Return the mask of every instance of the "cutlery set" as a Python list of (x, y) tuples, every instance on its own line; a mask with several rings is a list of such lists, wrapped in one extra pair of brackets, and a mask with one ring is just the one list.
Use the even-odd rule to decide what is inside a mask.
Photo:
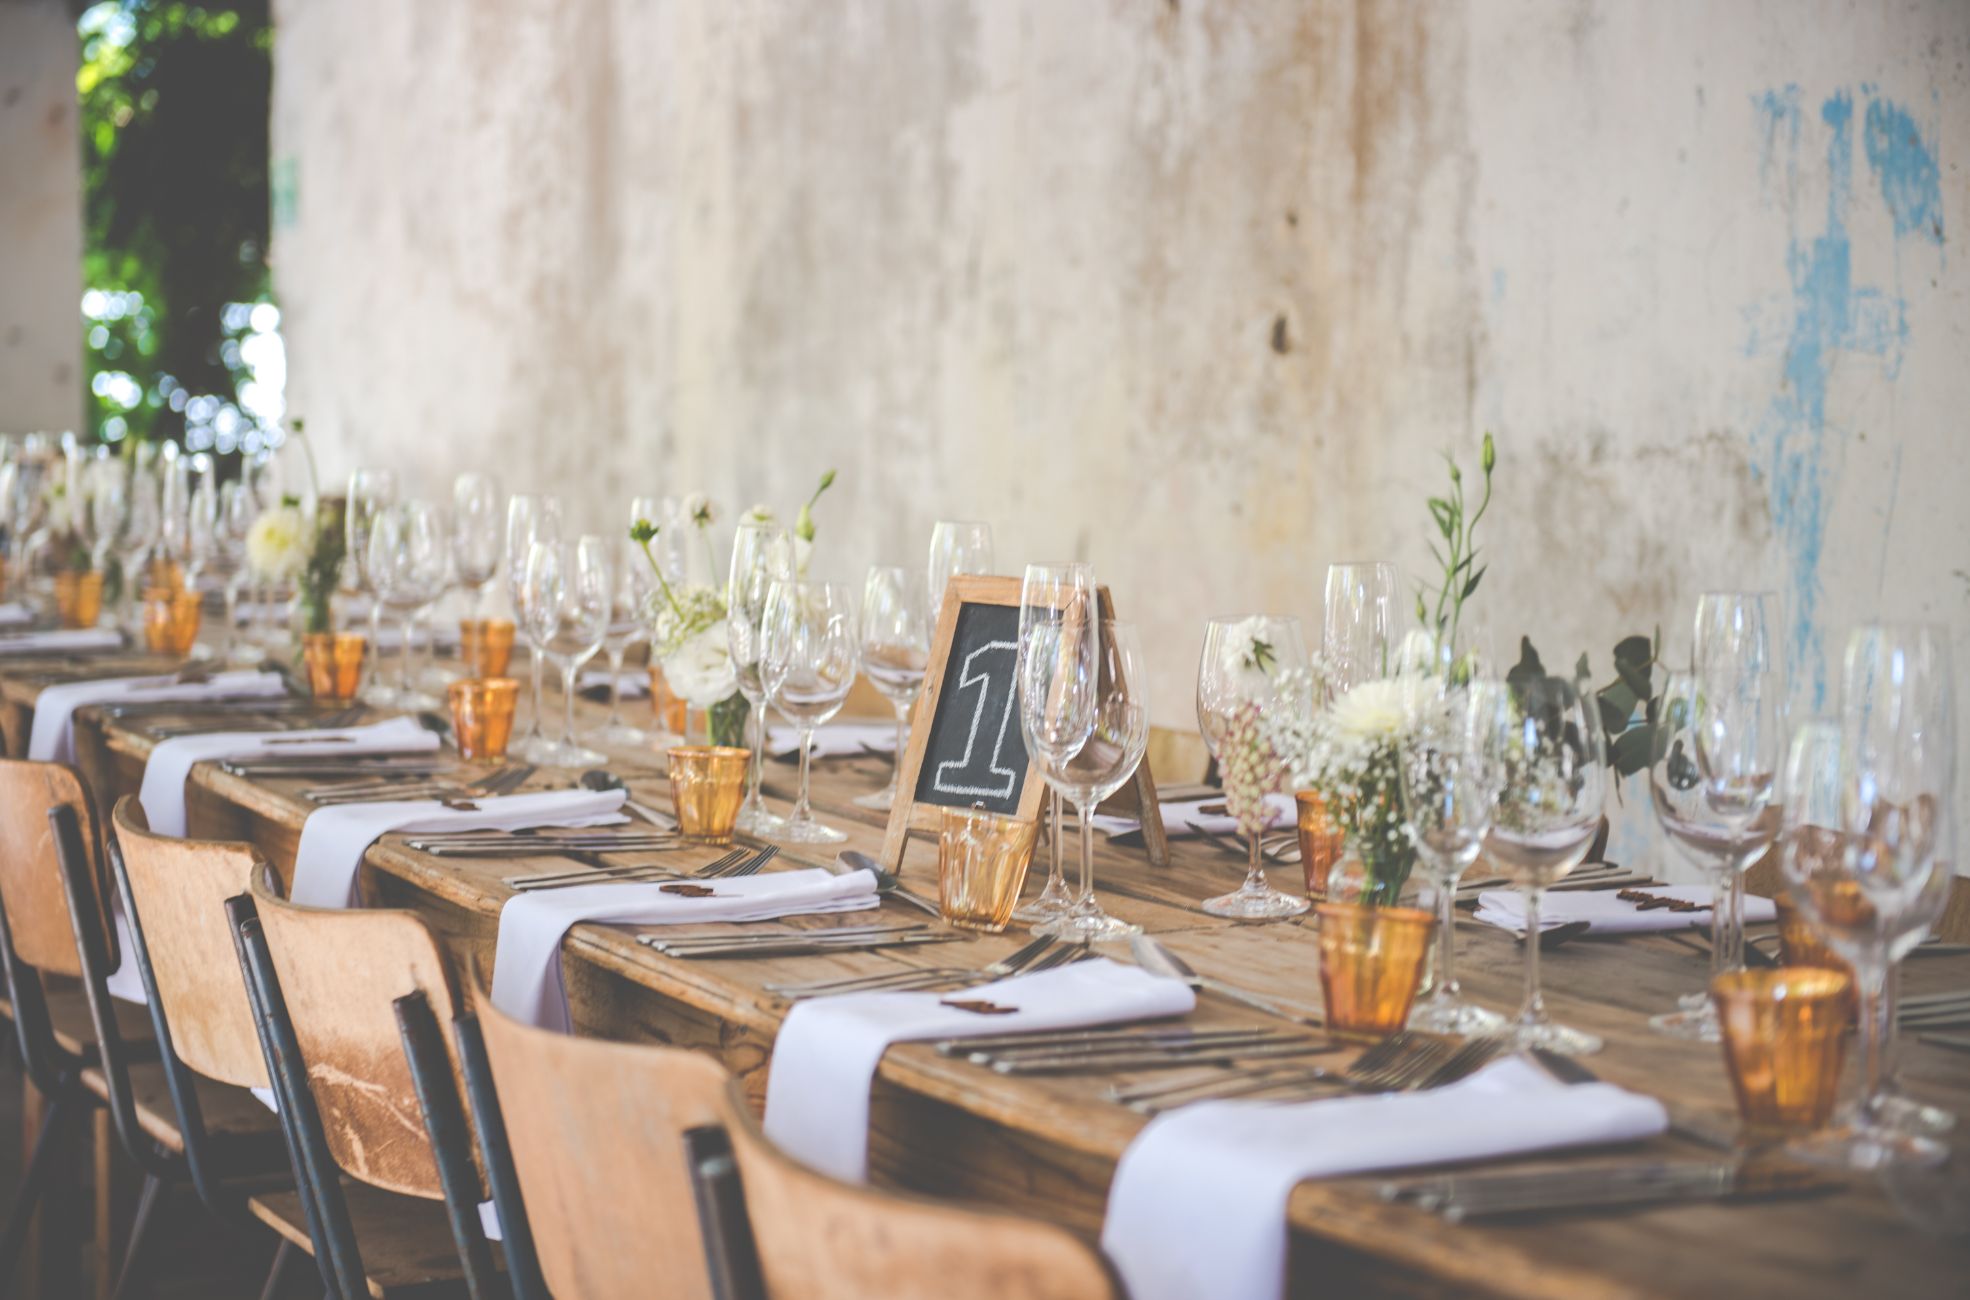
[(502, 883), (520, 893), (572, 887), (598, 883), (642, 883), (647, 881), (729, 879), (754, 875), (780, 853), (778, 846), (769, 846), (756, 852), (737, 847), (696, 872), (684, 873), (653, 865), (587, 866), (575, 871), (507, 877)]
[(1062, 943), (1048, 936), (1033, 940), (1009, 956), (981, 968), (957, 967), (909, 968), (870, 975), (796, 984), (766, 984), (765, 989), (792, 1002), (812, 997), (874, 991), (924, 991), (965, 987), (989, 983), (1019, 973), (1033, 973), (1077, 961), (1091, 955), (1087, 944)]
[(963, 1058), (1001, 1074), (1016, 1075), (1084, 1073), (1185, 1068), (1253, 1059), (1322, 1054), (1340, 1050), (1331, 1040), (1313, 1038), (1298, 1032), (1266, 1027), (1200, 1030), (1178, 1026), (1152, 1029), (1129, 1028), (1106, 1031), (1081, 1031), (1057, 1036), (1010, 1035), (987, 1042), (959, 1039), (938, 1043), (940, 1053)]
[[(1613, 863), (1587, 864), (1575, 869), (1559, 882), (1547, 888), (1546, 892), (1581, 892), (1659, 886), (1663, 883), (1651, 877), (1629, 871)], [(1456, 896), (1459, 903), (1474, 903), (1482, 892), (1516, 888), (1509, 879), (1501, 876), (1462, 880), (1457, 887)]]
[(1901, 1027), (1916, 1031), (1970, 1026), (1970, 989), (1958, 989), (1938, 993), (1901, 997), (1898, 1011), (1898, 1022)]
[(816, 955), (968, 940), (972, 936), (960, 931), (935, 929), (923, 922), (899, 926), (880, 925), (814, 929), (783, 929), (685, 937), (645, 934), (638, 941), (663, 955), (686, 959)]
[(1148, 1084), (1109, 1090), (1108, 1098), (1147, 1115), (1196, 1101), (1244, 1098), (1284, 1101), (1316, 1096), (1335, 1088), (1360, 1093), (1402, 1092), (1442, 1086), (1476, 1071), (1505, 1049), (1502, 1040), (1486, 1038), (1461, 1040), (1414, 1034), (1404, 1031), (1369, 1048), (1343, 1070), (1301, 1066), (1269, 1067), (1228, 1077), (1220, 1075), (1206, 1080)]
[(1843, 1184), (1818, 1172), (1788, 1165), (1725, 1161), (1592, 1162), (1553, 1170), (1515, 1170), (1451, 1175), (1385, 1182), (1377, 1189), (1384, 1200), (1428, 1209), (1451, 1221), (1572, 1210), (1585, 1211), (1676, 1202), (1759, 1199), (1828, 1190)]
[(503, 767), (478, 780), (463, 784), (443, 778), (441, 772), (457, 770), (451, 766), (434, 770), (420, 778), (399, 776), (398, 769), (391, 769), (389, 775), (376, 779), (344, 782), (302, 789), (300, 795), (319, 806), (407, 799), (496, 797), (511, 794), (533, 774), (535, 767), (521, 764)]

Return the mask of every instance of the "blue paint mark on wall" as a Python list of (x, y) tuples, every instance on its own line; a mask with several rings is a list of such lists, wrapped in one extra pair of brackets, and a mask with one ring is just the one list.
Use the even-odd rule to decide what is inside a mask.
[[(1790, 292), (1776, 308), (1747, 311), (1747, 351), (1757, 352), (1776, 342), (1781, 359), (1779, 385), (1757, 429), (1755, 469), (1769, 492), (1771, 515), (1788, 568), (1786, 645), (1795, 685), (1813, 709), (1825, 707), (1827, 690), (1824, 636), (1818, 617), (1822, 588), (1820, 568), (1836, 465), (1828, 463), (1828, 423), (1827, 400), (1831, 377), (1842, 355), (1879, 358), (1885, 379), (1895, 379), (1909, 335), (1904, 301), (1899, 292), (1855, 284), (1848, 220), (1854, 196), (1854, 99), (1844, 90), (1825, 99), (1818, 114), (1825, 141), (1826, 213), (1818, 231), (1802, 235), (1795, 203), (1804, 123), (1797, 86), (1755, 95), (1753, 102), (1763, 124), (1760, 170), (1768, 189), (1783, 177), (1780, 195), (1790, 229), (1785, 259)], [(1936, 157), (1905, 110), (1884, 99), (1871, 98), (1865, 113), (1864, 145), (1871, 171), (1893, 221), (1897, 244), (1909, 237), (1942, 243), (1944, 226)]]

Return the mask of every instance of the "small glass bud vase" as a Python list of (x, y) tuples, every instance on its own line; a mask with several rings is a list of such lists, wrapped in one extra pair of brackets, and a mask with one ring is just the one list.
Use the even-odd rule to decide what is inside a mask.
[(64, 629), (82, 629), (94, 627), (100, 619), (103, 594), (104, 575), (98, 570), (83, 571), (63, 571), (54, 577), (54, 594), (59, 622)]

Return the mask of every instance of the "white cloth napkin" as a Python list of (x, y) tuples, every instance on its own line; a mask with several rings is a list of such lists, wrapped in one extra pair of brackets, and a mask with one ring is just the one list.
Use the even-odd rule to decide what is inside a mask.
[[(767, 1135), (796, 1157), (833, 1176), (856, 1182), (865, 1179), (870, 1092), (882, 1055), (893, 1042), (1051, 1030), (1186, 1014), (1195, 1007), (1195, 995), (1186, 984), (1106, 959), (1093, 959), (953, 993), (878, 992), (818, 998), (795, 1004), (775, 1041), (768, 1083), (764, 1125)], [(946, 1004), (946, 1000), (988, 1002), (1016, 1009), (1007, 1014), (982, 1014)]]
[[(1615, 890), (1548, 892), (1540, 898), (1541, 931), (1572, 922), (1586, 921), (1591, 924), (1590, 934), (1598, 935), (1707, 928), (1711, 925), (1713, 889), (1706, 885), (1640, 886), (1648, 894), (1701, 904), (1703, 911), (1677, 912), (1663, 907), (1642, 912), (1636, 904), (1618, 898)], [(1519, 934), (1525, 926), (1524, 900), (1517, 892), (1481, 891), (1475, 919)], [(1744, 920), (1751, 925), (1776, 921), (1776, 907), (1771, 899), (1747, 896), (1744, 901)]]
[[(1199, 834), (1190, 827), (1193, 822), (1206, 831), (1218, 834), (1234, 834), (1238, 829), (1236, 820), (1225, 812), (1206, 814), (1200, 811), (1205, 806), (1222, 806), (1225, 801), (1222, 794), (1195, 800), (1159, 803), (1166, 837), (1180, 838)], [(1265, 797), (1268, 829), (1295, 824), (1297, 817), (1295, 799), (1289, 794), (1273, 793)], [(1095, 828), (1111, 835), (1135, 832), (1141, 828), (1137, 817), (1097, 814), (1092, 819)]]
[[(861, 755), (871, 751), (889, 755), (895, 751), (896, 729), (894, 723), (870, 723), (836, 722), (817, 727), (813, 738), (811, 753), (814, 758)], [(792, 726), (774, 725), (768, 728), (767, 751), (777, 758), (797, 758), (799, 750), (799, 731)]]
[(1431, 1091), (1280, 1104), (1235, 1101), (1203, 1102), (1173, 1110), (1147, 1124), (1125, 1151), (1111, 1186), (1102, 1243), (1135, 1300), (1276, 1300), (1284, 1291), (1289, 1193), (1302, 1180), (1642, 1139), (1665, 1131), (1668, 1118), (1659, 1101), (1606, 1084), (1563, 1085), (1528, 1060), (1515, 1057), (1495, 1062), (1464, 1081)]
[(111, 628), (86, 628), (82, 629), (56, 629), (0, 635), (0, 655), (14, 655), (118, 648), (123, 642), (121, 634)]
[(714, 893), (706, 898), (663, 892), (664, 882), (610, 883), (519, 893), (507, 901), (500, 913), (491, 996), (494, 1005), (508, 1014), (544, 1028), (566, 1033), (569, 1025), (559, 952), (562, 938), (571, 927), (582, 922), (641, 924), (759, 921), (789, 916), (861, 911), (879, 907), (876, 879), (866, 870), (836, 875), (819, 867), (803, 870), (701, 882)]
[(176, 737), (161, 741), (152, 751), (145, 768), (139, 798), (153, 833), (182, 837), (186, 832), (185, 783), (193, 766), (202, 761), (256, 757), (348, 756), (431, 752), (440, 748), (440, 738), (410, 717), (399, 717), (375, 724), (359, 727), (302, 729), (278, 732), (222, 732)]
[(35, 620), (33, 612), (18, 602), (0, 603), (0, 627), (15, 627), (31, 623)]
[(174, 675), (100, 679), (51, 685), (40, 692), (34, 707), (28, 757), (38, 761), (73, 762), (73, 713), (85, 705), (110, 702), (191, 701), (208, 698), (282, 695), (287, 687), (279, 674), (255, 671), (220, 672), (201, 682), (180, 682)]
[(391, 831), (450, 832), (472, 829), (570, 828), (622, 823), (629, 819), (620, 811), (626, 791), (571, 789), (470, 800), (476, 811), (449, 809), (434, 799), (331, 805), (315, 809), (304, 822), (298, 844), (291, 897), (294, 902), (313, 907), (344, 908), (354, 905), (358, 868), (370, 844)]

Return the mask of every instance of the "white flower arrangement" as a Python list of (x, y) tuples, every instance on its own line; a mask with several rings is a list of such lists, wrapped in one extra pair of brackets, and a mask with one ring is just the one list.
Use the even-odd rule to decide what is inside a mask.
[[(650, 547), (661, 526), (640, 519), (630, 532), (656, 573), (659, 585), (648, 610), (652, 628), (652, 652), (660, 662), (669, 685), (688, 702), (706, 709), (730, 697), (737, 689), (736, 674), (730, 656), (724, 596), (708, 584), (672, 584)], [(716, 520), (716, 508), (704, 494), (695, 492), (685, 498), (680, 516), (704, 531)]]
[(306, 515), (297, 503), (284, 502), (262, 511), (249, 528), (246, 543), (248, 565), (255, 575), (263, 581), (279, 581), (297, 578), (308, 564), (313, 546), (313, 533)]

